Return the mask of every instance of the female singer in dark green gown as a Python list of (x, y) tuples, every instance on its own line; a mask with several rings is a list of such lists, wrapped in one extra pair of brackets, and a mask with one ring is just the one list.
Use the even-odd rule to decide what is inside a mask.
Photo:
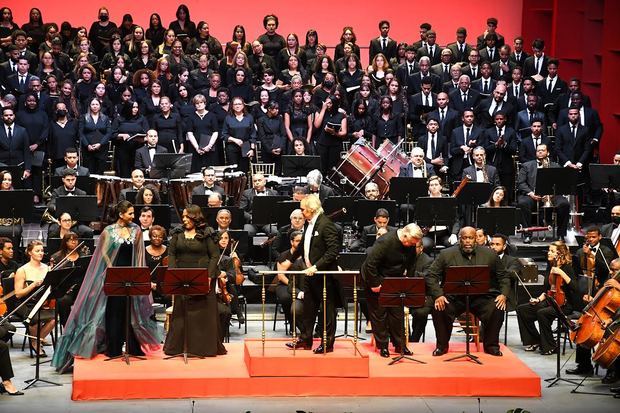
[(186, 297), (175, 297), (173, 311), (169, 329), (164, 346), (164, 352), (168, 355), (175, 355), (183, 353), (184, 333), (184, 302), (187, 306), (187, 333), (188, 353), (197, 356), (213, 356), (226, 354), (226, 350), (222, 342), (217, 307), (215, 280), (219, 273), (217, 267), (219, 252), (215, 239), (216, 236), (211, 228), (207, 226), (200, 207), (193, 205), (188, 205), (183, 212), (182, 217), (183, 228), (176, 229), (172, 232), (169, 248), (169, 268), (208, 268), (212, 283), (210, 291), (207, 295)]

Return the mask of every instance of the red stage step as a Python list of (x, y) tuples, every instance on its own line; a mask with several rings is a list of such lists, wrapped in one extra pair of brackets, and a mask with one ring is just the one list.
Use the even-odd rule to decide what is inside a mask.
[[(389, 359), (382, 358), (366, 344), (361, 345), (362, 358), (366, 354), (369, 368), (368, 377), (295, 377), (298, 367), (312, 361), (353, 359), (351, 348), (339, 341), (335, 352), (327, 356), (315, 355), (308, 351), (296, 351), (296, 357), (280, 357), (280, 368), (271, 371), (289, 375), (282, 377), (251, 377), (245, 362), (246, 350), (252, 355), (261, 341), (249, 339), (246, 343), (226, 343), (228, 355), (213, 358), (191, 359), (186, 366), (181, 359), (163, 360), (161, 355), (154, 356), (145, 361), (134, 361), (128, 366), (121, 360), (105, 362), (102, 355), (92, 360), (75, 360), (72, 399), (77, 400), (189, 398), (203, 397), (322, 396), (471, 396), (541, 397), (541, 379), (507, 348), (502, 346), (503, 357), (495, 357), (481, 353), (476, 353), (484, 364), (478, 365), (468, 361), (443, 362), (448, 358), (464, 351), (464, 343), (452, 343), (448, 354), (438, 358), (431, 356), (434, 344), (424, 343), (410, 345), (416, 358), (429, 364), (419, 364), (407, 361), (388, 367)], [(270, 350), (277, 355), (286, 356), (275, 346), (284, 345), (285, 340), (270, 340), (266, 355), (271, 358)]]

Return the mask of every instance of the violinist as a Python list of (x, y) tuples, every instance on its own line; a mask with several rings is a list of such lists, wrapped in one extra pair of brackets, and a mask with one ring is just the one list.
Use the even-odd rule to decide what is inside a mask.
[(150, 244), (145, 249), (145, 261), (147, 266), (151, 272), (151, 285), (154, 301), (163, 303), (167, 305), (172, 305), (169, 297), (160, 294), (156, 289), (157, 285), (156, 282), (154, 269), (159, 266), (168, 266), (168, 249), (164, 242), (166, 239), (166, 229), (158, 225), (154, 225), (149, 228), (148, 232), (150, 240)]
[[(27, 245), (26, 254), (30, 257), (29, 262), (20, 267), (15, 274), (15, 287), (16, 297), (23, 301), (31, 296), (43, 283), (45, 276), (49, 270), (48, 265), (42, 263), (44, 252), (43, 243), (38, 240), (33, 240)], [(28, 329), (30, 335), (37, 338), (37, 329), (40, 328), (39, 337), (43, 339), (48, 336), (55, 326), (55, 318), (54, 311), (49, 309), (41, 309), (40, 318), (42, 324), (31, 323)], [(36, 299), (32, 299), (20, 309), (19, 315), (25, 320), (32, 310), (36, 303)], [(42, 343), (37, 343), (36, 339), (31, 338), (31, 348), (41, 357), (48, 357), (40, 344), (46, 345), (44, 340)]]
[[(458, 239), (457, 235), (460, 229), (460, 223), (457, 216), (452, 226), (439, 225), (430, 228), (428, 232), (423, 239), (424, 247), (425, 251), (428, 251), (434, 247), (435, 243), (449, 247), (457, 243)], [(442, 181), (440, 177), (436, 176), (431, 176), (428, 180), (428, 191), (429, 197), (449, 197), (446, 195), (442, 194)]]
[(218, 266), (221, 281), (219, 282), (226, 287), (226, 297), (222, 290), (218, 296), (218, 312), (220, 315), (220, 320), (222, 327), (222, 331), (226, 331), (232, 313), (236, 314), (240, 324), (245, 323), (245, 318), (241, 306), (239, 306), (238, 298), (240, 291), (241, 285), (236, 283), (238, 274), (241, 278), (240, 281), (243, 282), (243, 276), (240, 259), (236, 251), (235, 239), (232, 240), (228, 231), (224, 231), (219, 233), (218, 245), (220, 250), (220, 260)]
[[(544, 285), (544, 292), (538, 297), (530, 299), (529, 303), (522, 304), (517, 307), (517, 315), (521, 339), (526, 351), (532, 352), (540, 349), (541, 355), (548, 355), (555, 354), (558, 350), (553, 336), (552, 323), (557, 316), (552, 306), (548, 302), (547, 297), (552, 296), (562, 308), (564, 314), (570, 314), (581, 307), (580, 299), (576, 285), (574, 273), (571, 263), (571, 255), (565, 243), (561, 241), (555, 241), (549, 245), (547, 257), (549, 263)], [(540, 332), (536, 329), (535, 322), (538, 321)]]
[(11, 239), (4, 237), (0, 237), (0, 279), (10, 277), (14, 275), (18, 268), (17, 262), (13, 259), (14, 257), (13, 243)]

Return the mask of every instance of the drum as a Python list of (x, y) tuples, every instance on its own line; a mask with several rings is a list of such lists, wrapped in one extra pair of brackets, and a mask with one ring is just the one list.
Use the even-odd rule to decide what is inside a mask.
[(344, 193), (348, 195), (352, 195), (362, 191), (364, 186), (374, 174), (378, 165), (380, 158), (375, 149), (364, 140), (360, 139), (354, 143), (344, 157), (341, 163), (329, 178), (334, 184), (339, 184)]
[(374, 181), (379, 187), (381, 195), (384, 196), (389, 190), (389, 185), (391, 178), (399, 176), (401, 166), (405, 166), (409, 161), (406, 155), (401, 152), (398, 146), (394, 145), (391, 141), (385, 140), (379, 147), (377, 152), (381, 157), (385, 158), (385, 163), (374, 179)]
[(168, 186), (169, 203), (174, 206), (180, 220), (182, 211), (188, 204), (193, 188), (199, 185), (203, 182), (200, 177), (190, 178), (170, 179)]

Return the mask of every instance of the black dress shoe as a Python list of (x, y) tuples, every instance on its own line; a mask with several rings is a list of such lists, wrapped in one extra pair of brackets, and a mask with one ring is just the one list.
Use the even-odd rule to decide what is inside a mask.
[(602, 384), (610, 384), (615, 383), (618, 379), (618, 377), (615, 371), (616, 370), (608, 370), (606, 374), (602, 380), (601, 379)]
[(381, 348), (379, 353), (381, 357), (388, 358), (389, 358), (390, 354), (388, 349), (386, 348)]
[(402, 351), (401, 348), (395, 348), (395, 352), (398, 354), (401, 354), (401, 350), (403, 355), (410, 356), (414, 354), (406, 347)]
[(441, 356), (447, 353), (448, 351), (448, 349), (437, 348), (433, 351), (432, 355), (435, 356)]
[(301, 341), (296, 341), (298, 342), (290, 342), (286, 343), (286, 347), (288, 347), (290, 349), (296, 349), (311, 350), (312, 346), (311, 345)]
[(333, 346), (331, 347), (327, 347), (325, 351), (325, 349), (323, 345), (321, 344), (316, 348), (312, 351), (316, 354), (321, 354), (325, 352), (329, 353), (332, 352), (333, 352)]
[(10, 396), (19, 396), (24, 395), (24, 393), (20, 391), (16, 391), (12, 393), (7, 390), (6, 389), (3, 384), (0, 383), (0, 394), (4, 394), (5, 393), (9, 395)]
[(490, 354), (490, 355), (499, 357), (503, 356), (503, 353), (498, 349), (492, 349), (488, 350), (485, 350), (484, 349), (485, 353)]
[(577, 367), (573, 369), (566, 369), (566, 373), (572, 375), (589, 375), (593, 374), (594, 371), (592, 366), (591, 365), (587, 366), (581, 365), (577, 365)]

